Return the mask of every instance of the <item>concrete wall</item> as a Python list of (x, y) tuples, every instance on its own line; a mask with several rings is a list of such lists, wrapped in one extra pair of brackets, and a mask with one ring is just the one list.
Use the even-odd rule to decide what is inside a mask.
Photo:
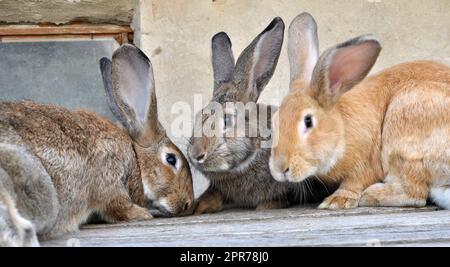
[[(203, 94), (208, 101), (212, 93), (212, 76), (210, 42), (211, 36), (220, 31), (226, 31), (232, 40), (235, 58), (268, 23), (276, 16), (281, 16), (288, 26), (293, 17), (304, 11), (308, 11), (315, 17), (318, 24), (321, 52), (330, 46), (361, 34), (372, 33), (376, 35), (382, 40), (383, 50), (373, 70), (374, 72), (397, 63), (417, 59), (433, 59), (450, 62), (450, 0), (337, 0), (216, 0), (145, 0), (140, 2), (139, 24), (141, 35), (138, 44), (151, 58), (155, 72), (160, 118), (167, 129), (177, 115), (171, 113), (171, 106), (178, 101), (187, 101), (192, 103), (194, 93)], [(260, 98), (260, 102), (278, 104), (288, 89), (289, 71), (285, 40), (283, 50), (276, 72)], [(200, 178), (196, 175), (198, 193), (204, 185)], [(183, 148), (187, 142), (182, 139), (176, 139)]]
[(99, 65), (99, 59), (103, 57), (111, 58), (113, 51), (119, 46), (114, 39), (97, 40), (91, 41), (37, 42), (11, 43), (0, 43), (0, 101), (7, 100), (31, 100), (42, 103), (49, 103), (63, 105), (71, 109), (87, 109), (92, 110), (112, 121), (116, 121), (108, 107)]

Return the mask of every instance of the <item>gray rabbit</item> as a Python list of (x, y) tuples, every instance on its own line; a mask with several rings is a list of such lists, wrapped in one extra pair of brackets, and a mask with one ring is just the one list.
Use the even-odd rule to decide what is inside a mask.
[[(212, 61), (214, 76), (214, 89), (213, 96), (209, 104), (200, 112), (196, 115), (194, 133), (190, 140), (188, 147), (188, 158), (194, 167), (210, 180), (209, 188), (198, 199), (195, 214), (212, 213), (222, 210), (224, 203), (242, 207), (261, 209), (287, 208), (290, 204), (322, 199), (328, 192), (326, 187), (315, 180), (308, 184), (279, 183), (271, 176), (269, 166), (271, 136), (270, 132), (272, 115), (278, 108), (274, 106), (268, 106), (256, 103), (262, 91), (272, 77), (280, 55), (285, 27), (282, 19), (277, 17), (253, 41), (242, 53), (235, 64), (229, 37), (223, 32), (216, 34), (212, 39)], [(255, 104), (249, 105), (244, 123), (237, 123), (237, 105), (230, 109), (229, 103)], [(205, 125), (208, 121), (212, 121), (213, 128), (218, 135), (204, 133)], [(257, 121), (251, 119), (251, 113), (256, 114)], [(231, 133), (248, 133), (243, 135), (227, 135)], [(258, 134), (250, 136), (250, 132)], [(201, 135), (195, 135), (200, 130)]]

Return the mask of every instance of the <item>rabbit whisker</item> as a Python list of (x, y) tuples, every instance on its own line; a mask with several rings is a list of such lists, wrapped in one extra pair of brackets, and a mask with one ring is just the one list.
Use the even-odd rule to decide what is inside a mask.
[(326, 185), (322, 180), (322, 178), (321, 180), (318, 176), (314, 176), (315, 179), (321, 183), (321, 184), (325, 189), (328, 195), (329, 193), (330, 195), (330, 193), (327, 186)]

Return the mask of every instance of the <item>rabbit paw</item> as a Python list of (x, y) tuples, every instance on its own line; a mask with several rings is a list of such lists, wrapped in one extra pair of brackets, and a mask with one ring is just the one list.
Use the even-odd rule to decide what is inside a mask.
[(319, 206), (318, 208), (321, 209), (329, 209), (333, 210), (344, 209), (349, 209), (356, 208), (358, 205), (359, 199), (359, 195), (354, 192), (342, 189), (339, 189), (334, 193), (330, 196), (325, 199)]
[(108, 221), (116, 222), (127, 221), (138, 221), (149, 220), (153, 218), (148, 209), (139, 206), (135, 204), (134, 204), (129, 208), (117, 208), (113, 210), (111, 210), (105, 214), (105, 219), (106, 217)]
[(256, 211), (266, 210), (275, 209), (281, 209), (286, 208), (289, 206), (289, 202), (287, 201), (268, 201), (266, 202), (261, 203), (256, 207)]
[(149, 220), (153, 218), (153, 216), (152, 216), (147, 208), (144, 208), (137, 205), (135, 205), (131, 210), (129, 214), (129, 219), (135, 221)]
[(207, 191), (200, 197), (196, 205), (196, 207), (194, 213), (195, 214), (214, 213), (220, 211), (222, 208), (222, 198), (220, 194), (218, 192), (214, 191)]
[(209, 201), (200, 201), (197, 206), (195, 210), (194, 214), (216, 213), (216, 212), (220, 211), (222, 207), (222, 203), (221, 202)]

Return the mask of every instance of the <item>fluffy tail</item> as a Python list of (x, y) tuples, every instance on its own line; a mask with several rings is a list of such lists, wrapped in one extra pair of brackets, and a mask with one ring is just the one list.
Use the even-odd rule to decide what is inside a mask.
[(439, 187), (431, 188), (430, 194), (430, 198), (432, 199), (435, 204), (442, 208), (450, 210), (450, 186), (445, 186), (447, 187)]

